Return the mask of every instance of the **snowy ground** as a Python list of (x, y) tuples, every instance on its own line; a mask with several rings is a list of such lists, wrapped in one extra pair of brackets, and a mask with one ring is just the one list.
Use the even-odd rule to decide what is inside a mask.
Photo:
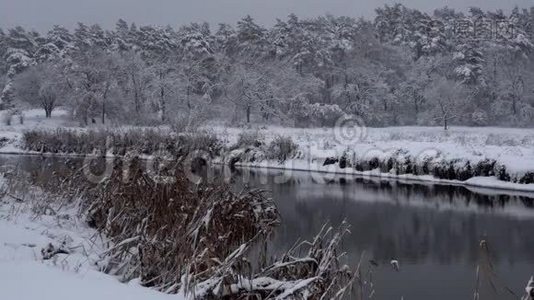
[(454, 127), (446, 131), (439, 127), (405, 127), (367, 128), (362, 132), (354, 133), (354, 139), (344, 139), (343, 134), (332, 128), (304, 129), (294, 128), (286, 128), (271, 126), (267, 127), (245, 129), (237, 128), (213, 127), (219, 136), (225, 137), (229, 144), (235, 143), (240, 133), (244, 131), (257, 132), (268, 142), (272, 141), (277, 135), (289, 136), (298, 144), (300, 149), (313, 159), (334, 156), (340, 156), (344, 151), (351, 150), (358, 152), (361, 156), (385, 154), (397, 149), (404, 149), (416, 157), (426, 153), (441, 152), (444, 157), (451, 158), (469, 159), (474, 162), (487, 158), (494, 159), (505, 165), (513, 172), (519, 172), (534, 171), (534, 129), (501, 128), (489, 127), (474, 128), (470, 127)]
[[(400, 150), (413, 157), (420, 158), (438, 155), (440, 159), (451, 160), (457, 159), (462, 163), (468, 160), (473, 164), (485, 159), (494, 159), (500, 164), (505, 165), (509, 174), (520, 176), (528, 172), (534, 172), (534, 129), (527, 129), (484, 127), (479, 128), (461, 127), (453, 127), (446, 131), (439, 127), (401, 127), (379, 128), (353, 128), (349, 127), (340, 129), (327, 128), (305, 129), (268, 126), (245, 128), (234, 128), (217, 125), (205, 127), (213, 131), (229, 146), (235, 144), (241, 132), (258, 133), (268, 143), (278, 135), (289, 136), (299, 147), (299, 156), (282, 164), (275, 161), (265, 161), (241, 164), (253, 167), (278, 168), (296, 170), (315, 171), (323, 173), (335, 173), (378, 176), (384, 178), (399, 177), (392, 174), (374, 171), (366, 172), (357, 172), (353, 170), (343, 169), (333, 165), (327, 166), (322, 165), (326, 157), (339, 157), (344, 153), (359, 157), (389, 157)], [(56, 110), (51, 119), (45, 119), (43, 109), (24, 110), (24, 124), (18, 124), (16, 117), (10, 126), (0, 123), (0, 137), (8, 140), (0, 143), (0, 153), (22, 153), (20, 139), (24, 130), (37, 129), (53, 129), (61, 127), (78, 128), (75, 122), (69, 120), (67, 111)], [(404, 179), (446, 182), (473, 186), (534, 191), (534, 184), (524, 185), (499, 181), (494, 178), (474, 178), (462, 183), (436, 179), (431, 176), (400, 175)]]
[[(57, 215), (44, 215), (38, 216), (32, 213), (31, 206), (25, 203), (19, 203), (11, 199), (0, 199), (0, 299), (19, 300), (69, 300), (73, 299), (86, 300), (104, 299), (115, 300), (119, 299), (144, 300), (184, 299), (176, 295), (167, 295), (139, 286), (135, 281), (125, 284), (120, 282), (115, 278), (98, 271), (95, 264), (98, 260), (98, 254), (103, 251), (101, 240), (97, 234), (77, 218), (75, 208), (65, 208), (59, 211)], [(58, 254), (51, 259), (45, 260), (40, 250), (46, 247), (50, 244), (57, 246), (64, 244), (63, 248), (68, 250), (69, 254)]]
[(285, 162), (281, 164), (275, 161), (264, 161), (249, 163), (239, 163), (243, 166), (288, 169), (352, 175), (360, 175), (387, 178), (399, 178), (413, 180), (458, 184), (470, 186), (512, 189), (534, 192), (534, 184), (519, 184), (501, 181), (492, 177), (474, 177), (465, 182), (438, 179), (428, 175), (419, 176), (382, 173), (378, 170), (358, 172), (349, 168), (341, 169), (336, 165), (322, 166), (327, 157), (341, 157), (345, 152), (350, 157), (363, 158), (376, 157), (385, 158), (395, 155), (399, 150), (417, 159), (436, 156), (449, 161), (458, 159), (460, 164), (468, 160), (473, 164), (486, 159), (495, 159), (498, 164), (504, 165), (510, 174), (520, 176), (534, 171), (534, 129), (529, 129), (482, 127), (484, 128), (454, 127), (446, 131), (439, 127), (408, 127), (366, 128), (352, 133), (353, 139), (344, 139), (346, 135), (338, 129), (326, 128), (311, 129), (285, 128), (273, 126), (246, 129), (215, 126), (213, 130), (229, 145), (236, 143), (240, 134), (244, 131), (260, 135), (268, 143), (279, 135), (291, 137), (299, 148), (299, 157)]
[(46, 119), (44, 109), (32, 109), (23, 111), (23, 123), (21, 124), (20, 119), (16, 116), (11, 117), (11, 125), (6, 125), (5, 118), (6, 111), (0, 111), (0, 138), (4, 138), (8, 140), (1, 148), (1, 152), (5, 153), (9, 152), (13, 153), (17, 153), (21, 152), (20, 145), (19, 143), (23, 132), (28, 130), (37, 129), (55, 129), (61, 127), (72, 127), (76, 124), (69, 119), (67, 111), (60, 109), (55, 110), (52, 114), (52, 118)]

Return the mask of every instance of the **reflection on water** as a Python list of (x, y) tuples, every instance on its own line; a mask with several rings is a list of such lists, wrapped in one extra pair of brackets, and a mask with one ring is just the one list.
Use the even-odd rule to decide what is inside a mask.
[[(292, 177), (282, 183), (273, 183), (281, 171), (256, 172), (247, 169), (234, 173), (233, 186), (237, 189), (242, 188), (245, 180), (248, 186), (266, 188), (277, 202), (283, 221), (274, 238), (272, 252), (279, 254), (292, 245), (298, 239), (311, 239), (318, 231), (327, 220), (334, 225), (346, 220), (352, 225), (351, 232), (342, 245), (347, 254), (346, 261), (354, 267), (360, 260), (361, 254), (365, 253), (364, 268), (373, 270), (373, 280), (376, 291), (373, 299), (473, 299), (480, 240), (487, 240), (497, 276), (493, 279), (496, 292), (486, 284), (480, 299), (519, 299), (503, 288), (507, 287), (520, 296), (527, 281), (534, 272), (534, 196), (504, 192), (472, 191), (464, 187), (390, 181), (334, 178), (327, 183), (318, 183), (306, 173), (293, 172)], [(80, 165), (74, 160), (51, 158), (0, 156), (0, 166), (14, 165), (37, 174), (44, 180), (51, 177), (52, 172), (67, 174)], [(401, 267), (400, 272), (393, 271), (389, 263), (392, 258), (399, 259)], [(372, 259), (379, 266), (372, 266), (368, 262)]]
[[(406, 183), (391, 181), (376, 181), (360, 179), (345, 180), (338, 178), (327, 183), (318, 183), (306, 173), (294, 174), (293, 179), (283, 184), (273, 184), (276, 171), (269, 172), (266, 180), (265, 174), (245, 171), (249, 185), (268, 189), (277, 203), (283, 219), (282, 225), (276, 234), (274, 249), (286, 249), (298, 238), (311, 239), (327, 220), (336, 225), (346, 219), (351, 225), (351, 234), (345, 241), (343, 246), (348, 255), (348, 262), (356, 266), (362, 253), (366, 254), (366, 262), (372, 259), (380, 264), (374, 269), (375, 299), (432, 299), (472, 299), (474, 290), (476, 266), (479, 258), (479, 240), (488, 240), (491, 255), (501, 281), (495, 281), (496, 290), (508, 286), (519, 295), (534, 271), (534, 199), (523, 195), (489, 194), (475, 193), (464, 187)], [(482, 294), (482, 299), (518, 299), (508, 292), (494, 293), (488, 287)], [(392, 258), (399, 259), (402, 271), (394, 272), (389, 264)], [(238, 172), (235, 178), (237, 186), (241, 186), (241, 177)]]

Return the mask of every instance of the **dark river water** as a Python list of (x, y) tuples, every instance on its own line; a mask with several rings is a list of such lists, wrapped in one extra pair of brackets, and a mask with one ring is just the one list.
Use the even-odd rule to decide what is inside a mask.
[[(307, 172), (293, 172), (292, 179), (280, 184), (273, 181), (283, 171), (253, 172), (245, 170), (243, 175), (236, 174), (236, 181), (245, 178), (249, 185), (264, 188), (271, 192), (278, 205), (283, 221), (274, 242), (277, 248), (288, 248), (298, 238), (311, 239), (327, 220), (335, 225), (345, 220), (351, 225), (351, 233), (344, 242), (343, 246), (348, 255), (348, 262), (355, 267), (364, 253), (364, 268), (371, 268), (373, 273), (374, 299), (473, 299), (476, 283), (476, 270), (480, 260), (485, 267), (488, 261), (493, 265), (494, 274), (481, 277), (480, 299), (518, 299), (534, 270), (534, 198), (495, 191), (471, 191), (464, 187), (390, 181), (377, 181), (354, 178), (348, 180), (342, 177), (327, 181), (317, 180)], [(393, 258), (399, 261), (401, 271), (397, 272), (389, 264)], [(489, 251), (480, 252), (480, 240), (486, 240)], [(379, 266), (367, 263), (371, 260)]]
[[(354, 268), (361, 261), (365, 279), (373, 284), (374, 293), (372, 299), (403, 299), (407, 300), (450, 299), (473, 299), (477, 280), (477, 266), (480, 265), (480, 299), (521, 299), (527, 281), (534, 272), (534, 195), (493, 190), (471, 190), (465, 187), (407, 182), (335, 177), (325, 181), (304, 172), (293, 172), (282, 181), (278, 180), (282, 171), (239, 170), (232, 175), (233, 186), (239, 190), (243, 185), (265, 188), (275, 200), (282, 217), (282, 222), (273, 239), (271, 249), (275, 255), (290, 247), (298, 239), (311, 239), (327, 221), (334, 226), (345, 220), (351, 225), (351, 234), (346, 237), (342, 246), (347, 255), (344, 261)], [(15, 165), (21, 169), (38, 171), (49, 174), (66, 171), (64, 159), (23, 156), (0, 156), (0, 166)], [(390, 264), (392, 258), (399, 261), (400, 271), (394, 270)], [(481, 251), (480, 240), (486, 240), (488, 251)], [(372, 289), (368, 283), (366, 294)]]

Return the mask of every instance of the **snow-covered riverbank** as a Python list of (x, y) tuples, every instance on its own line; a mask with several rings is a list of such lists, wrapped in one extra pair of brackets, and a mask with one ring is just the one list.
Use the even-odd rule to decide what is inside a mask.
[[(64, 206), (60, 204), (52, 209), (62, 208), (48, 214), (36, 214), (32, 205), (6, 196), (0, 201), (0, 298), (18, 300), (68, 300), (72, 299), (89, 300), (99, 299), (106, 300), (126, 299), (143, 300), (184, 299), (178, 295), (167, 295), (141, 286), (134, 281), (126, 284), (119, 282), (117, 278), (103, 273), (98, 270), (99, 255), (104, 251), (103, 238), (78, 218), (75, 207)], [(54, 254), (52, 249), (61, 249), (60, 253)]]
[(439, 154), (441, 158), (449, 160), (468, 160), (474, 163), (487, 159), (494, 159), (500, 164), (505, 165), (510, 172), (518, 174), (534, 171), (534, 129), (503, 128), (489, 127), (453, 127), (446, 131), (438, 127), (404, 127), (366, 128), (364, 133), (359, 134), (354, 141), (348, 140), (341, 141), (335, 129), (329, 128), (306, 129), (296, 128), (268, 127), (244, 129), (238, 128), (214, 127), (215, 132), (229, 144), (235, 144), (243, 131), (256, 134), (264, 138), (267, 144), (279, 135), (291, 137), (304, 155), (306, 159), (313, 161), (329, 157), (339, 157), (345, 153), (355, 152), (360, 157), (369, 157), (374, 156), (384, 158), (392, 155), (400, 150), (407, 154), (421, 159)]
[(367, 171), (358, 171), (351, 169), (342, 169), (337, 166), (327, 166), (323, 167), (313, 163), (311, 164), (305, 161), (299, 160), (292, 160), (282, 164), (275, 161), (265, 161), (258, 163), (236, 163), (236, 166), (245, 170), (283, 170), (284, 172), (278, 177), (282, 180), (291, 178), (293, 172), (303, 172), (308, 173), (313, 180), (317, 182), (324, 182), (326, 183), (339, 177), (348, 180), (358, 178), (368, 178), (371, 180), (401, 180), (405, 182), (419, 183), (424, 182), (431, 184), (440, 184), (458, 186), (463, 186), (473, 188), (481, 188), (487, 192), (494, 190), (521, 192), (525, 192), (529, 196), (534, 195), (534, 184), (522, 184), (503, 181), (494, 176), (489, 177), (483, 176), (473, 177), (464, 181), (456, 180), (440, 179), (430, 175), (424, 175), (402, 174), (398, 175), (389, 173), (383, 173), (379, 170)]
[[(534, 129), (453, 127), (446, 131), (438, 127), (409, 127), (365, 128), (356, 130), (354, 136), (346, 136), (337, 128), (315, 128), (311, 129), (287, 128), (272, 126), (241, 128), (234, 128), (216, 125), (203, 128), (214, 133), (226, 149), (224, 157), (216, 158), (216, 162), (224, 163), (231, 156), (240, 156), (236, 166), (311, 171), (327, 178), (324, 174), (341, 174), (353, 176), (370, 176), (388, 179), (395, 178), (470, 186), (534, 192)], [(25, 111), (24, 124), (0, 125), (0, 153), (9, 154), (41, 154), (38, 152), (25, 150), (22, 141), (23, 132), (30, 130), (54, 130), (58, 128), (65, 128), (83, 131), (88, 129), (77, 127), (70, 121), (66, 112), (60, 110), (50, 119), (44, 118), (43, 112), (38, 110)], [(297, 147), (296, 151), (283, 162), (267, 157), (268, 145), (279, 136), (289, 137)], [(259, 146), (239, 145), (240, 139), (244, 134), (259, 139)], [(431, 164), (438, 167), (430, 171), (426, 166)], [(125, 127), (121, 129), (135, 130), (136, 127)], [(117, 130), (116, 126), (107, 130)]]
[(282, 163), (265, 157), (266, 147), (242, 146), (230, 153), (230, 159), (237, 161), (236, 165), (243, 167), (308, 171), (320, 174), (317, 178), (327, 180), (332, 174), (389, 179), (400, 179), (489, 188), (534, 192), (534, 184), (530, 181), (534, 170), (534, 130), (528, 129), (454, 127), (447, 131), (440, 128), (422, 127), (365, 128), (365, 133), (353, 141), (344, 140), (340, 142), (337, 129), (327, 128), (307, 129), (269, 127), (244, 129), (215, 127), (215, 133), (229, 145), (239, 144), (239, 138), (243, 133), (261, 140), (261, 144), (267, 145), (280, 135), (290, 137), (298, 147), (297, 153)]

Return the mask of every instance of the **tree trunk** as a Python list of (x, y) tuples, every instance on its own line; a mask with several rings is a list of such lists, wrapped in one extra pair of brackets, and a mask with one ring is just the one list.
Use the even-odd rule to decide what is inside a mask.
[(164, 122), (165, 122), (166, 118), (166, 112), (165, 93), (165, 89), (164, 80), (165, 76), (163, 71), (160, 70), (159, 74), (160, 86), (160, 103), (161, 117), (161, 121)]
[(186, 101), (189, 112), (192, 108), (192, 106), (190, 100), (190, 87), (188, 84), (186, 94)]
[[(444, 127), (444, 130), (447, 130), (448, 128), (448, 112), (445, 108), (444, 104), (441, 99), (438, 101), (442, 114), (443, 123)], [(451, 103), (450, 98), (448, 98), (448, 103)]]
[(102, 124), (105, 124), (105, 114), (106, 110), (105, 103), (105, 99), (102, 103), (102, 111), (101, 120)]
[(132, 74), (131, 77), (133, 86), (134, 94), (134, 101), (136, 113), (139, 114), (140, 112), (140, 104), (138, 90), (137, 81), (135, 77), (135, 74)]
[(247, 105), (246, 110), (246, 117), (247, 123), (250, 123), (250, 119), (251, 109), (250, 105)]
[(417, 96), (416, 91), (414, 91), (412, 97), (413, 95), (414, 107), (414, 113), (415, 125), (419, 124), (418, 123), (419, 107), (419, 105), (418, 100), (419, 102), (418, 95)]
[(51, 114), (54, 107), (54, 99), (53, 99), (50, 97), (43, 97), (40, 104), (41, 106), (45, 111), (45, 117), (47, 118), (51, 118)]
[(102, 113), (101, 118), (102, 124), (105, 124), (106, 106), (107, 96), (109, 88), (109, 83), (107, 83), (106, 86), (103, 96), (102, 103)]
[(160, 89), (160, 101), (161, 117), (161, 121), (164, 122), (166, 121), (166, 107), (165, 98), (164, 100), (165, 94), (164, 88), (163, 85)]

